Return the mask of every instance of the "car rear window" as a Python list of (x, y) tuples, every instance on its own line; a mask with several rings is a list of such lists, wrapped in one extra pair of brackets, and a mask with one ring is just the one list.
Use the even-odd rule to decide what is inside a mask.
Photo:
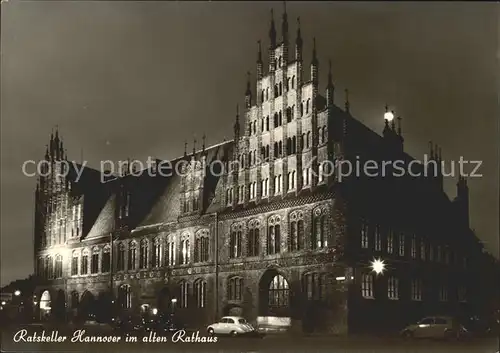
[(247, 323), (245, 319), (240, 319), (237, 321), (241, 324), (246, 324)]

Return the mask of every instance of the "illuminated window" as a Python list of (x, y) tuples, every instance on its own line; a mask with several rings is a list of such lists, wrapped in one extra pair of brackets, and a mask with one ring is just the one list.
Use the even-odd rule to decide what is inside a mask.
[(162, 252), (161, 245), (161, 239), (157, 236), (153, 241), (153, 246), (151, 254), (152, 258), (152, 266), (156, 268), (161, 267), (161, 263), (162, 255), (161, 250)]
[(270, 283), (269, 288), (269, 307), (279, 308), (280, 307), (287, 307), (289, 304), (289, 287), (288, 283), (285, 278), (281, 275), (276, 275)]
[(312, 233), (311, 246), (312, 250), (316, 249), (325, 248), (328, 246), (327, 237), (327, 224), (325, 215), (319, 215), (314, 218), (314, 222), (313, 226), (314, 228)]
[(381, 251), (381, 239), (380, 226), (378, 225), (376, 225), (374, 231), (375, 247), (375, 251)]
[(373, 284), (373, 275), (367, 274), (362, 274), (361, 283), (361, 293), (364, 298), (369, 299), (373, 299), (374, 297)]
[(126, 309), (130, 309), (132, 306), (132, 302), (131, 287), (128, 285), (123, 285), (119, 288), (118, 295), (118, 303), (120, 307)]
[(166, 256), (165, 260), (165, 264), (169, 266), (174, 266), (176, 262), (176, 251), (175, 236), (171, 235), (167, 238), (165, 256)]
[(411, 257), (415, 259), (417, 254), (416, 237), (417, 236), (413, 235), (411, 241)]
[(423, 239), (421, 239), (420, 248), (420, 256), (421, 260), (425, 261), (426, 257), (426, 247), (425, 240)]
[(267, 239), (267, 251), (268, 255), (275, 254), (280, 252), (280, 244), (281, 240), (280, 233), (280, 224), (275, 224), (277, 225), (273, 225), (269, 226), (268, 230)]
[(400, 233), (399, 236), (399, 256), (404, 256), (405, 254), (405, 235), (402, 233)]
[(389, 277), (388, 282), (388, 298), (394, 300), (400, 299), (399, 298), (399, 282), (397, 278), (393, 277)]
[(390, 254), (392, 254), (394, 250), (394, 231), (392, 230), (390, 230), (388, 235), (387, 242), (387, 252)]
[(368, 227), (368, 224), (366, 220), (363, 219), (361, 222), (361, 247), (367, 249), (369, 246)]
[(61, 255), (56, 255), (55, 260), (55, 278), (61, 278), (63, 274), (63, 269), (62, 271), (63, 264), (63, 260)]

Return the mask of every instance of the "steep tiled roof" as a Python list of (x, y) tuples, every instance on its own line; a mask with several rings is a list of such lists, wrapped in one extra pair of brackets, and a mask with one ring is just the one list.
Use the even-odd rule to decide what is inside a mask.
[(109, 233), (113, 230), (115, 222), (116, 199), (116, 195), (114, 194), (109, 197), (109, 198), (92, 226), (87, 236), (85, 236), (86, 239), (99, 237)]

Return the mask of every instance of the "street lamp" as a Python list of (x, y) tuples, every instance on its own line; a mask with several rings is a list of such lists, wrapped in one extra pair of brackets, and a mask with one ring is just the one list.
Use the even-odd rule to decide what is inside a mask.
[(378, 276), (378, 274), (382, 274), (385, 270), (386, 269), (386, 265), (384, 261), (379, 258), (378, 259), (374, 259), (371, 263), (371, 267), (373, 272), (375, 272)]
[(1, 303), (2, 307), (4, 305), (6, 305), (6, 303), (7, 302), (3, 301)]
[(15, 296), (20, 296), (21, 295), (21, 291), (20, 290), (16, 290), (14, 293)]

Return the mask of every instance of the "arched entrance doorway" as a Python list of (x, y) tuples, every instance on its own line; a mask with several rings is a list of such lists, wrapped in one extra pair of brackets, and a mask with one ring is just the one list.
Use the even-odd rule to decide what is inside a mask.
[(39, 306), (40, 310), (40, 319), (43, 320), (48, 320), (51, 312), (51, 296), (49, 290), (44, 290), (46, 291), (43, 291), (41, 296), (40, 298), (40, 302)]
[(258, 324), (259, 326), (268, 327), (272, 329), (283, 329), (289, 327), (291, 323), (290, 312), (291, 290), (287, 279), (275, 269), (268, 269), (263, 275), (259, 283), (259, 311)]
[(52, 311), (55, 319), (59, 321), (64, 321), (66, 317), (66, 303), (65, 292), (61, 289), (56, 292), (56, 293), (54, 302), (52, 306)]
[(81, 298), (78, 312), (80, 319), (84, 321), (95, 317), (96, 312), (95, 303), (95, 299), (93, 295), (93, 294), (88, 291), (86, 291), (82, 294), (82, 298)]
[(172, 312), (172, 297), (168, 288), (166, 287), (159, 292), (158, 297), (158, 309), (160, 313), (164, 314), (168, 314)]

